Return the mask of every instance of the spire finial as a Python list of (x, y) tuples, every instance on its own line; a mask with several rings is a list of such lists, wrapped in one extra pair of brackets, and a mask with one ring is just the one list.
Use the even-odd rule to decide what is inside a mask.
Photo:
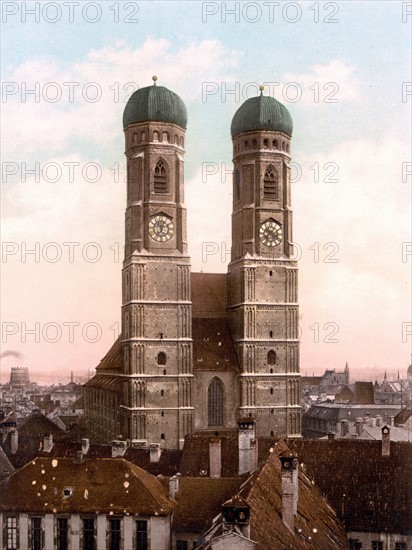
[(153, 76), (152, 77), (153, 82), (154, 84), (152, 85), (156, 86), (156, 82), (158, 79), (159, 78), (155, 75)]
[(262, 96), (263, 95), (263, 91), (265, 87), (263, 86), (265, 85), (261, 85), (260, 84), (259, 89), (261, 93), (260, 95)]

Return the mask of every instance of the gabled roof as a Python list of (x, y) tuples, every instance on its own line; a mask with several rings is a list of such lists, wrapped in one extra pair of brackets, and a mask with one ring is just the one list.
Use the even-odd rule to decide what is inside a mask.
[(227, 274), (191, 273), (191, 280), (192, 317), (211, 318), (223, 318), (227, 316)]
[(177, 505), (166, 495), (164, 487), (156, 478), (140, 468), (121, 458), (111, 459), (84, 459), (82, 463), (76, 463), (71, 459), (38, 457), (8, 478), (0, 484), (1, 499), (0, 510), (7, 511), (42, 513), (49, 511), (55, 513), (72, 513), (97, 512), (105, 514), (169, 515)]
[(240, 370), (237, 355), (226, 318), (193, 318), (192, 323), (193, 353), (193, 367), (194, 371), (207, 370), (217, 371)]
[(358, 531), (391, 532), (412, 534), (412, 443), (398, 442), (390, 442), (390, 457), (382, 457), (380, 441), (374, 441), (337, 439), (339, 440), (295, 440), (294, 445), (299, 457), (299, 461), (303, 463), (306, 471), (344, 520), (347, 530)]
[(293, 534), (282, 520), (282, 508), (281, 467), (279, 456), (286, 451), (291, 451), (284, 441), (279, 440), (273, 444), (272, 451), (263, 466), (249, 478), (239, 493), (250, 505), (250, 513), (251, 539), (257, 541), (257, 550), (279, 549), (292, 548), (317, 550), (326, 548), (341, 549), (346, 549), (348, 544), (345, 531), (335, 512), (327, 503), (317, 488), (300, 468), (298, 474), (298, 506), (294, 532)]
[(238, 491), (239, 487), (243, 480), (239, 478), (219, 478), (219, 479), (192, 477), (180, 477), (179, 482), (179, 488), (175, 499), (179, 505), (174, 514), (173, 523), (173, 529), (176, 531), (183, 531), (202, 532), (208, 528), (213, 518), (217, 516), (221, 511), (222, 504), (235, 493)]
[(83, 385), (89, 388), (89, 387), (119, 393), (121, 392), (121, 381), (119, 377), (115, 375), (105, 374), (96, 374)]
[(11, 434), (9, 433), (2, 446), (9, 459), (15, 468), (20, 468), (35, 457), (43, 445), (43, 438), (52, 434), (55, 439), (65, 434), (63, 430), (41, 413), (34, 412), (27, 418), (18, 430), (18, 448), (15, 454), (11, 453)]
[(116, 372), (122, 368), (122, 354), (121, 343), (122, 335), (119, 336), (107, 353), (101, 360), (99, 364), (96, 368), (97, 372), (101, 370), (107, 370)]

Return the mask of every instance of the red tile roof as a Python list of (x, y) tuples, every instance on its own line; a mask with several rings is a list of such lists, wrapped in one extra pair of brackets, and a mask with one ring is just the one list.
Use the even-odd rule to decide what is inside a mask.
[[(171, 513), (176, 505), (167, 495), (163, 486), (156, 478), (140, 468), (121, 458), (111, 459), (84, 459), (81, 465), (68, 458), (54, 458), (38, 457), (0, 484), (1, 499), (0, 510), (7, 511), (42, 513), (49, 511), (55, 513), (73, 513), (98, 512), (104, 514), (112, 514), (166, 515)], [(69, 496), (64, 495), (65, 488)]]

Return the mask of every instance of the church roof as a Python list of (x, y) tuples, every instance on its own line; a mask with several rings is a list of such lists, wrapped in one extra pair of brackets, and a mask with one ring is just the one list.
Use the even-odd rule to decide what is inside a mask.
[(218, 371), (239, 370), (239, 366), (237, 356), (234, 345), (226, 318), (193, 318), (192, 323), (193, 353), (193, 365), (194, 371), (207, 370)]
[(150, 121), (170, 123), (174, 124), (186, 130), (187, 122), (187, 111), (184, 103), (178, 95), (163, 86), (152, 85), (135, 91), (131, 96), (126, 105), (123, 116), (123, 127), (125, 128), (130, 124)]
[(245, 132), (256, 131), (279, 131), (284, 133), (291, 137), (293, 129), (293, 122), (290, 114), (285, 106), (272, 97), (263, 95), (256, 97), (250, 98), (244, 102), (236, 112), (232, 120), (231, 129), (231, 133), (232, 137)]
[(227, 274), (196, 273), (191, 273), (192, 317), (211, 318), (222, 318), (227, 316)]
[(122, 355), (121, 342), (122, 336), (120, 335), (114, 343), (107, 353), (101, 360), (99, 364), (96, 368), (97, 372), (103, 370), (118, 370), (122, 368)]

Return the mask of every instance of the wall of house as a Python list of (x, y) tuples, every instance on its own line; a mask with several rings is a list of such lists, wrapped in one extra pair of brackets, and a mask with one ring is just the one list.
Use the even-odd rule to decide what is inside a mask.
[(383, 543), (383, 547), (382, 550), (394, 550), (397, 542), (401, 543), (405, 543), (407, 549), (412, 548), (412, 533), (409, 535), (403, 535), (395, 533), (383, 533), (361, 532), (348, 532), (348, 539), (357, 539), (362, 545), (361, 550), (372, 550), (372, 543), (375, 541), (379, 541)]
[[(149, 550), (169, 550), (171, 546), (171, 516), (160, 516), (141, 519), (148, 519), (148, 530)], [(57, 516), (53, 514), (31, 514), (36, 517), (42, 517), (43, 538), (45, 550), (52, 550), (56, 549)], [(18, 534), (18, 543), (17, 550), (30, 550), (30, 515), (21, 512), (18, 516), (17, 530)], [(95, 530), (96, 550), (106, 550), (108, 546), (108, 516), (102, 514), (95, 516)], [(135, 521), (137, 517), (126, 516), (121, 518), (121, 523), (123, 550), (128, 550), (135, 547)], [(69, 516), (69, 550), (80, 550), (82, 537), (81, 526), (81, 515), (73, 514)], [(6, 518), (16, 514), (0, 514), (0, 548), (6, 549)]]

